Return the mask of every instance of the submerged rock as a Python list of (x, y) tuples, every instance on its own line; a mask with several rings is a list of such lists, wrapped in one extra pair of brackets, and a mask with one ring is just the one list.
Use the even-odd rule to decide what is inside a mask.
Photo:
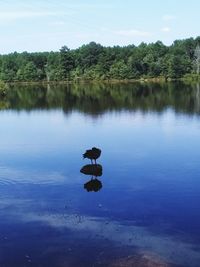
[(92, 175), (97, 177), (98, 176), (102, 176), (102, 166), (99, 164), (89, 164), (84, 166), (83, 166), (80, 171), (82, 173), (86, 175)]

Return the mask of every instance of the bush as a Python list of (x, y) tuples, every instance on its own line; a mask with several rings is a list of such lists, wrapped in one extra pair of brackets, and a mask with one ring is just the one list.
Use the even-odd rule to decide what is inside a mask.
[(200, 79), (200, 75), (194, 73), (192, 74), (185, 74), (183, 78), (184, 79), (192, 81), (199, 81)]
[(0, 82), (0, 98), (2, 95), (2, 97), (6, 95), (8, 90), (8, 86), (5, 82), (1, 81)]

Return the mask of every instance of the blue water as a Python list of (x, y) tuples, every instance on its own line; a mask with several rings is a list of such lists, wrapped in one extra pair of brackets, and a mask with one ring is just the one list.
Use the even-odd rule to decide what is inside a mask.
[[(7, 109), (0, 110), (0, 267), (19, 267), (32, 266), (36, 267), (119, 266), (167, 266), (200, 267), (200, 214), (199, 210), (200, 196), (200, 117), (198, 111), (191, 106), (187, 109), (187, 102), (182, 102), (179, 112), (174, 105), (167, 104), (159, 111), (152, 106), (146, 111), (141, 103), (135, 108), (126, 108), (126, 104), (110, 108), (95, 109), (96, 101), (92, 107), (92, 112), (86, 112), (72, 105), (69, 112), (59, 104), (47, 107), (46, 105), (28, 107), (25, 99), (26, 106), (21, 108), (12, 105)], [(96, 161), (103, 166), (103, 175), (97, 178), (102, 182), (102, 188), (97, 192), (87, 192), (83, 185), (92, 178), (79, 172), (82, 166), (91, 162), (87, 159), (83, 160), (82, 155), (86, 149), (94, 146), (101, 148), (102, 152), (101, 157)], [(189, 92), (184, 95), (188, 100), (191, 96)], [(86, 107), (89, 100), (82, 100)], [(199, 90), (195, 86), (193, 90)]]

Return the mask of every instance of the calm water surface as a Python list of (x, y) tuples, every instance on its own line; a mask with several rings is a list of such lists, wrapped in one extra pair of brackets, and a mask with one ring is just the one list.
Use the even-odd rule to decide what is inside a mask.
[[(124, 266), (167, 266), (200, 267), (200, 163), (200, 86), (196, 84), (168, 83), (157, 84), (91, 85), (87, 84), (62, 86), (11, 86), (6, 98), (0, 99), (0, 267), (79, 267), (107, 266), (111, 267)], [(97, 162), (103, 166), (103, 175), (98, 178), (103, 187), (97, 192), (88, 192), (84, 188), (84, 184), (91, 180), (91, 176), (80, 173), (80, 169), (86, 164), (90, 163), (88, 159), (83, 160), (82, 155), (85, 150), (94, 146), (100, 147), (103, 153)]]

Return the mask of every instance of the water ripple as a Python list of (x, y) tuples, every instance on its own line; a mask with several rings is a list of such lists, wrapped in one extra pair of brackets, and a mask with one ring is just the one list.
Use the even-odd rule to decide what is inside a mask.
[(68, 177), (58, 172), (44, 172), (25, 170), (21, 170), (3, 167), (0, 167), (0, 185), (7, 185), (22, 184), (26, 183), (31, 184), (59, 184), (69, 182), (71, 181), (70, 177)]

